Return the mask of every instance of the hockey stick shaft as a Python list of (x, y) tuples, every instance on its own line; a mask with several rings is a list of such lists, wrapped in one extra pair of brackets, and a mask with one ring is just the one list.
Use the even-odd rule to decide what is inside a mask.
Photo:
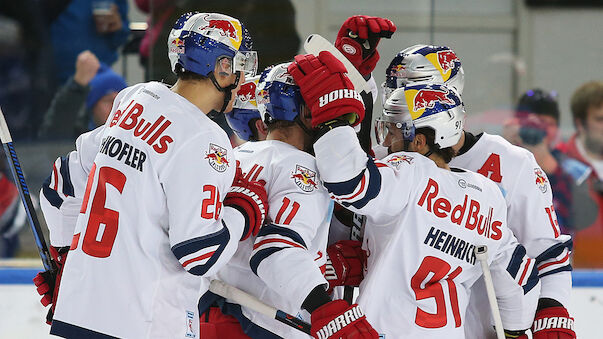
[(305, 333), (311, 335), (311, 325), (283, 311), (277, 309), (264, 303), (257, 298), (233, 286), (227, 284), (219, 280), (212, 280), (209, 289), (211, 292), (233, 301), (243, 306), (277, 320), (287, 325)]
[(494, 320), (497, 339), (505, 339), (504, 331), (501, 317), (497, 302), (490, 270), (488, 264), (488, 259), (487, 246), (482, 245), (480, 246), (476, 246), (474, 251), (475, 251), (476, 258), (480, 263), (483, 271), (487, 294), (490, 306)]
[(22, 169), (15, 150), (10, 133), (1, 108), (0, 109), (0, 137), (8, 162), (9, 167), (14, 178), (20, 197), (25, 209), (29, 223), (31, 227), (37, 248), (45, 270), (55, 270), (56, 266), (51, 257), (34, 208), (31, 199), (28, 187), (25, 180)]

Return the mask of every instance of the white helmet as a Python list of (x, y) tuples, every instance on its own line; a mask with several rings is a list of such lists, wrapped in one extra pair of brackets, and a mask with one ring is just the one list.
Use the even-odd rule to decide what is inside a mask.
[(465, 113), (461, 99), (455, 90), (444, 85), (433, 84), (429, 85), (423, 85), (408, 86), (394, 90), (384, 104), (383, 115), (376, 120), (376, 134), (378, 143), (382, 145), (390, 129), (394, 127), (402, 130), (402, 136), (405, 141), (414, 141), (415, 130), (424, 127), (433, 129), (435, 133), (434, 143), (442, 149), (454, 146), (460, 139), (464, 123)]
[(408, 85), (423, 84), (444, 84), (455, 89), (457, 93), (462, 94), (464, 86), (464, 72), (460, 60), (456, 55), (453, 50), (445, 46), (415, 45), (402, 50), (395, 56), (386, 70), (386, 81), (382, 84), (383, 90), (383, 103), (395, 89)]

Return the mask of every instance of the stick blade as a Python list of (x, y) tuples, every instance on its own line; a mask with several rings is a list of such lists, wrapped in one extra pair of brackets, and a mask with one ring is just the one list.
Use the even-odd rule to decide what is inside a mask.
[(367, 83), (359, 72), (345, 56), (330, 42), (319, 34), (311, 34), (306, 39), (304, 43), (304, 50), (308, 53), (318, 56), (321, 51), (328, 51), (339, 60), (343, 63), (347, 71), (347, 74), (350, 80), (354, 85), (356, 91), (370, 93), (370, 89)]

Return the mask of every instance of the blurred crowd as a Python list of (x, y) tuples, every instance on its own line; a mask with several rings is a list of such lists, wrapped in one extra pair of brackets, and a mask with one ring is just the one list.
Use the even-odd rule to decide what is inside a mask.
[[(196, 10), (228, 14), (243, 21), (254, 38), (254, 48), (259, 54), (259, 69), (293, 58), (300, 48), (300, 38), (295, 29), (295, 11), (290, 1), (271, 0), (267, 1), (252, 0), (248, 1), (221, 0), (196, 1), (188, 0), (134, 0), (137, 8), (148, 15), (148, 26), (145, 32), (131, 32), (129, 18), (128, 0), (22, 0), (0, 2), (0, 103), (14, 139), (30, 141), (47, 140), (73, 140), (80, 134), (104, 123), (118, 92), (128, 86), (126, 79), (112, 69), (121, 53), (137, 51), (146, 81), (153, 80), (172, 84), (175, 80), (167, 58), (167, 37), (172, 23), (183, 13)], [(575, 132), (568, 140), (562, 140), (559, 131), (561, 109), (558, 104), (557, 93), (548, 89), (534, 88), (523, 93), (515, 106), (513, 117), (504, 123), (503, 135), (509, 142), (530, 150), (550, 181), (553, 191), (554, 204), (551, 208), (551, 221), (558, 223), (562, 233), (570, 234), (574, 238), (573, 267), (603, 267), (603, 183), (603, 81), (590, 81), (577, 88), (571, 98), (571, 111)], [(26, 220), (20, 211), (17, 191), (2, 159), (0, 163), (0, 257), (11, 257), (17, 254), (19, 232)], [(232, 135), (225, 121), (217, 122)]]

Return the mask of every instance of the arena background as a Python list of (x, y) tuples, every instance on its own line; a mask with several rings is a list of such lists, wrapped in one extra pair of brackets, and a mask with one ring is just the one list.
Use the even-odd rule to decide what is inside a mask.
[[(333, 42), (342, 22), (351, 15), (362, 14), (387, 17), (396, 23), (398, 29), (391, 40), (382, 40), (379, 47), (381, 58), (374, 74), (378, 85), (383, 82), (385, 68), (395, 53), (408, 46), (419, 43), (447, 45), (453, 48), (463, 63), (466, 81), (463, 97), (468, 114), (468, 131), (501, 132), (501, 124), (509, 115), (519, 94), (530, 88), (539, 87), (558, 92), (561, 112), (562, 137), (568, 138), (574, 130), (568, 103), (570, 96), (579, 85), (588, 80), (603, 80), (603, 1), (597, 0), (588, 1), (532, 0), (537, 6), (528, 6), (524, 0), (351, 0), (344, 1), (326, 0), (292, 0), (296, 13), (296, 27), (301, 40), (313, 33), (319, 33)], [(43, 322), (44, 311), (38, 301), (31, 279), (40, 265), (29, 229), (26, 225), (19, 234), (23, 243), (17, 260), (0, 261), (0, 338), (45, 338), (48, 328)], [(598, 338), (597, 323), (603, 311), (603, 274), (598, 271), (577, 271), (574, 275), (574, 299), (570, 309), (576, 319), (577, 333), (582, 338)], [(74, 148), (73, 141), (46, 143), (26, 139), (15, 143), (31, 192), (38, 192), (43, 179), (47, 176), (55, 158)], [(144, 71), (136, 54), (123, 54), (113, 67), (118, 73), (123, 74), (130, 85), (144, 80)], [(144, 27), (147, 15), (137, 10), (134, 0), (130, 0), (129, 18), (132, 27)], [(380, 99), (375, 106), (375, 116), (380, 108)]]

